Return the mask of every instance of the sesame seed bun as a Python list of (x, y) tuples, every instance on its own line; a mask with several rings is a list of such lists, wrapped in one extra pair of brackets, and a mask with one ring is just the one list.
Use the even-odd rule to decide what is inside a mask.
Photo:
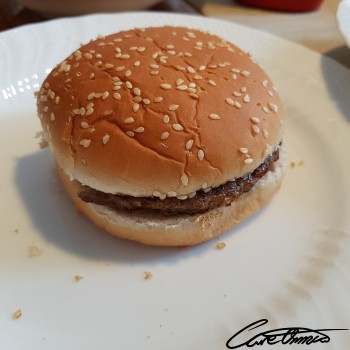
[[(266, 187), (266, 194), (256, 194), (251, 204), (246, 204), (244, 198), (249, 198), (252, 190), (230, 206), (198, 215), (164, 219), (153, 213), (146, 221), (143, 214), (138, 218), (135, 213), (119, 212), (98, 205), (82, 202), (75, 193), (81, 185), (106, 193), (139, 197), (176, 197), (180, 200), (186, 200), (202, 189), (209, 190), (253, 172), (282, 142), (284, 106), (271, 80), (260, 66), (247, 54), (233, 44), (208, 33), (186, 28), (165, 26), (157, 28), (135, 29), (99, 38), (82, 46), (54, 68), (42, 85), (37, 100), (38, 114), (47, 140), (66, 188), (75, 203), (90, 219), (111, 233), (148, 244), (169, 245), (195, 244), (213, 237), (253, 212), (269, 198), (279, 186), (282, 176), (273, 177), (274, 183)], [(194, 233), (186, 240), (183, 230)]]

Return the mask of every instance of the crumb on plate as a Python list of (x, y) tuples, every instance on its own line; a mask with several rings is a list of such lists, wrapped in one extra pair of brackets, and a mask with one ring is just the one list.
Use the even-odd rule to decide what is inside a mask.
[(144, 274), (144, 278), (145, 280), (149, 280), (152, 279), (153, 275), (151, 272), (147, 271), (145, 271)]
[(82, 277), (84, 276), (78, 275), (77, 274), (74, 276), (74, 280), (78, 282), (79, 281), (84, 278)]
[(28, 247), (28, 257), (37, 257), (41, 255), (42, 255), (42, 249), (41, 249), (34, 244), (33, 244)]
[(216, 244), (216, 248), (218, 249), (222, 249), (226, 247), (226, 243), (224, 242), (220, 242)]
[(12, 314), (12, 318), (16, 320), (22, 317), (22, 311), (23, 310), (19, 309)]

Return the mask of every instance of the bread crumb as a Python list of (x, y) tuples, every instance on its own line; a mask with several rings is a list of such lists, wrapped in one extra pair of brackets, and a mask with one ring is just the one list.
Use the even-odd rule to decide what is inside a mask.
[(216, 248), (218, 249), (222, 249), (226, 247), (226, 243), (224, 242), (220, 242), (216, 244)]
[(22, 311), (23, 310), (19, 309), (12, 314), (12, 318), (16, 320), (22, 317)]
[(14, 229), (13, 232), (17, 234), (18, 232), (19, 234), (19, 229)]
[(48, 143), (44, 136), (44, 135), (43, 131), (40, 131), (36, 133), (35, 136), (36, 139), (39, 139), (39, 145), (40, 149), (43, 149), (48, 147)]
[(83, 276), (77, 275), (75, 275), (74, 278), (75, 281), (77, 282), (81, 280), (82, 278), (83, 280)]
[(151, 272), (147, 271), (145, 271), (144, 274), (144, 278), (145, 280), (149, 280), (152, 279), (153, 275)]
[(303, 166), (304, 165), (304, 161), (299, 161), (298, 166)]
[(290, 162), (290, 167), (293, 168), (295, 167), (295, 162)]
[(42, 249), (41, 249), (35, 245), (34, 244), (28, 247), (28, 257), (36, 257), (42, 255)]
[(38, 97), (39, 95), (39, 91), (35, 91), (34, 93), (34, 97)]

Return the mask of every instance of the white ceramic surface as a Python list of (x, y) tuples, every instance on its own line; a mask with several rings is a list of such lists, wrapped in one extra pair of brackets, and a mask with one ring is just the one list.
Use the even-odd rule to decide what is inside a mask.
[[(99, 15), (51, 21), (0, 33), (0, 216), (0, 345), (4, 350), (121, 349), (183, 350), (198, 349), (209, 350), (224, 349), (229, 337), (248, 324), (262, 318), (268, 318), (270, 323), (259, 331), (275, 328), (297, 326), (317, 329), (336, 328), (349, 328), (350, 322), (350, 207), (349, 160), (350, 138), (350, 71), (331, 60), (299, 46), (263, 33), (225, 22), (190, 16), (144, 13), (118, 15)], [(294, 167), (288, 166), (284, 183), (276, 197), (259, 213), (218, 239), (196, 247), (184, 249), (162, 249), (142, 246), (108, 236), (78, 214), (64, 194), (55, 174), (49, 151), (39, 149), (35, 133), (40, 130), (33, 94), (51, 67), (66, 56), (80, 44), (97, 36), (132, 27), (165, 24), (184, 25), (208, 30), (236, 43), (253, 55), (270, 74), (286, 103), (288, 115), (286, 123), (291, 162), (296, 162)], [(307, 349), (328, 350), (350, 349), (350, 331), (329, 331), (330, 343), (310, 345)], [(305, 349), (306, 345), (286, 346), (256, 346), (251, 349)], [(143, 277), (144, 270), (153, 272), (153, 279), (145, 281)], [(218, 251), (215, 247), (220, 240), (226, 242), (226, 248)], [(23, 316), (14, 321), (12, 315), (19, 308)], [(73, 279), (76, 274), (84, 277), (78, 282)]]
[(350, 48), (350, 1), (348, 0), (344, 0), (339, 3), (337, 11), (337, 20), (340, 31), (342, 34), (349, 48)]

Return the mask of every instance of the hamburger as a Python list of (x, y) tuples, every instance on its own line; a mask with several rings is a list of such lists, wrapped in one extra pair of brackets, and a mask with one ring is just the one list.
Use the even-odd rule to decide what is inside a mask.
[(97, 225), (113, 235), (150, 245), (169, 246), (184, 246), (197, 244), (214, 238), (254, 213), (266, 203), (280, 187), (286, 161), (283, 133), (284, 106), (270, 78), (251, 56), (230, 42), (209, 33), (187, 28), (164, 26), (165, 27), (133, 29), (98, 38), (82, 46), (55, 67), (43, 82), (37, 98), (37, 107), (44, 134), (55, 160), (58, 174), (68, 194), (78, 209)]

